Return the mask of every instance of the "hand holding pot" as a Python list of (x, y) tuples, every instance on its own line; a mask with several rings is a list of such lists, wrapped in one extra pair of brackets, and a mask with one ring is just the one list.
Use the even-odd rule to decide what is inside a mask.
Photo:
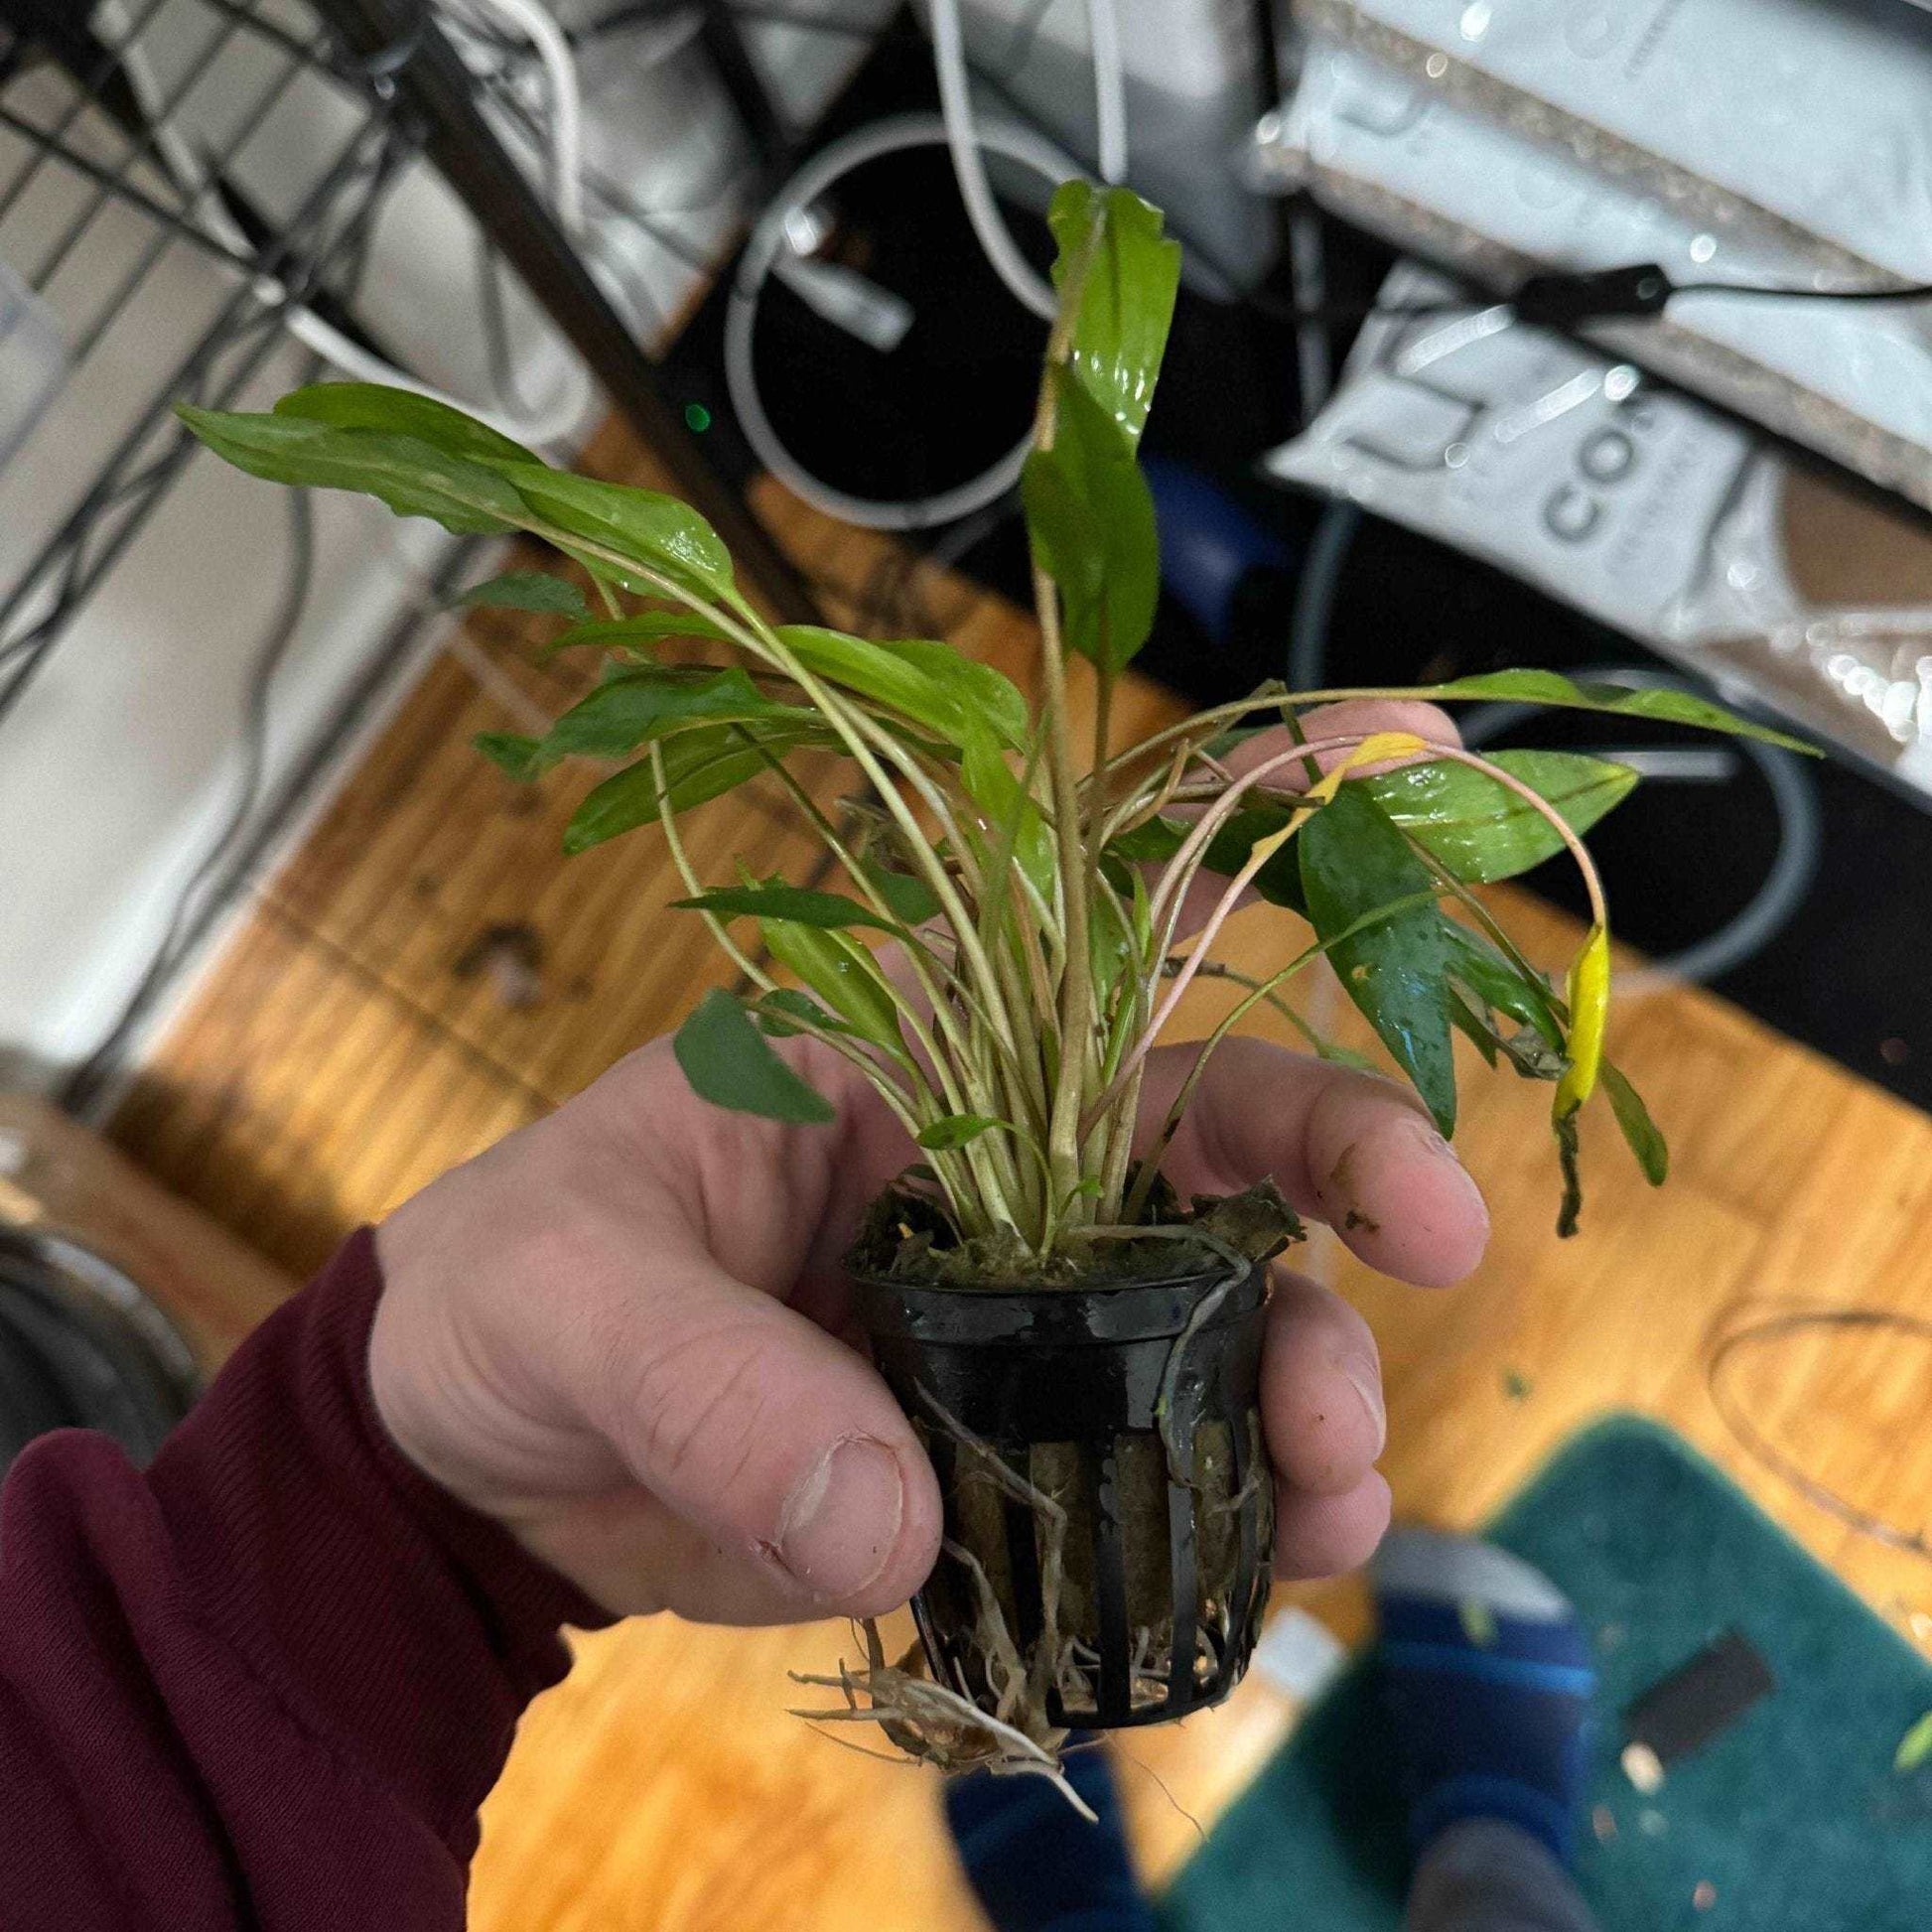
[[(842, 1261), (867, 1203), (916, 1156), (884, 1106), (847, 1064), (803, 1039), (788, 1043), (801, 1068), (839, 1107), (834, 1126), (795, 1128), (714, 1108), (691, 1093), (665, 1039), (635, 1051), (566, 1106), (435, 1182), (384, 1222), (377, 1239), (387, 1285), (372, 1334), (370, 1372), (376, 1406), (405, 1454), (612, 1609), (742, 1623), (886, 1612), (917, 1590), (937, 1555), (941, 1503), (931, 1467), (901, 1410), (857, 1347)], [(1299, 1211), (1328, 1221), (1370, 1266), (1425, 1287), (1455, 1282), (1479, 1260), (1488, 1227), (1480, 1193), (1405, 1088), (1255, 1040), (1231, 1040), (1215, 1056), (1165, 1166), (1180, 1194), (1234, 1192), (1270, 1174)], [(1262, 1369), (1267, 1445), (1277, 1477), (1278, 1567), (1295, 1577), (1333, 1573), (1364, 1561), (1387, 1525), (1389, 1492), (1373, 1466), (1385, 1435), (1376, 1346), (1359, 1314), (1311, 1282), (1278, 1272)], [(1154, 1056), (1145, 1113), (1158, 1123), (1193, 1058), (1184, 1046)], [(1386, 707), (1348, 707), (1350, 726), (1385, 724)]]

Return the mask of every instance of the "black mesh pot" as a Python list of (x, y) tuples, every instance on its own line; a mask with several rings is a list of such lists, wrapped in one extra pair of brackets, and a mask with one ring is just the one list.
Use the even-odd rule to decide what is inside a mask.
[(1268, 1270), (1259, 1265), (1162, 1282), (1080, 1290), (977, 1291), (859, 1279), (859, 1306), (879, 1367), (925, 1442), (944, 1492), (946, 1550), (913, 1607), (934, 1679), (993, 1711), (1014, 1663), (987, 1619), (992, 1606), (1026, 1669), (1041, 1673), (1049, 1722), (1069, 1727), (1110, 1728), (1167, 1721), (1220, 1702), (1246, 1669), (1270, 1587), (1274, 1523), (1257, 1395)]

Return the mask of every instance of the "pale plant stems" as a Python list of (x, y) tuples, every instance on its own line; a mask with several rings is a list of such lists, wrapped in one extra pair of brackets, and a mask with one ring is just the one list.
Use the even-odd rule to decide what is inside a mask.
[[(1055, 583), (1035, 561), (1033, 587), (1041, 635), (1041, 701), (1063, 911), (1059, 1012), (1060, 1047), (1047, 1146), (1051, 1180), (1047, 1242), (1057, 1233), (1061, 1217), (1079, 1213), (1083, 1148), (1080, 1128), (1089, 1059), (1093, 996), (1085, 887), (1089, 858), (1081, 833), (1078, 780), (1074, 772), (1067, 721), (1066, 663)], [(1035, 416), (1035, 451), (1051, 452), (1057, 434), (1055, 378), (1066, 365), (1101, 226), (1097, 217), (1062, 274), (1060, 300), (1047, 346)]]
[(1047, 1146), (1051, 1183), (1052, 1238), (1062, 1217), (1072, 1218), (1080, 1211), (1084, 1137), (1081, 1131), (1092, 1020), (1093, 992), (1085, 884), (1086, 855), (1081, 837), (1066, 724), (1064, 666), (1055, 588), (1047, 573), (1035, 565), (1035, 589), (1041, 629), (1048, 767), (1055, 795), (1054, 827), (1063, 892), (1064, 925), (1058, 1011), (1060, 1043)]
[[(864, 1045), (813, 1023), (805, 1016), (786, 1013), (786, 1023), (826, 1046), (857, 1067), (912, 1138), (923, 1125), (915, 1105), (918, 1089), (926, 1085), (915, 1064), (903, 1067), (913, 1086), (909, 1093)], [(653, 743), (648, 752), (667, 848), (688, 895), (701, 897), (705, 890), (685, 849), (671, 803), (661, 745)], [(708, 909), (699, 908), (714, 941), (740, 971), (762, 995), (778, 991), (778, 984), (736, 943), (723, 920)], [(976, 1219), (971, 1210), (976, 1196), (972, 1187), (961, 1187), (957, 1173), (948, 1181), (945, 1171), (956, 1165), (952, 1156), (937, 1155), (933, 1163), (953, 1210), (965, 1220)], [(991, 1203), (1001, 1200), (1001, 1188), (982, 1184), (977, 1197)], [(971, 1163), (964, 1163), (976, 1183), (982, 1180)]]
[[(920, 993), (949, 1048), (943, 1054), (914, 1006), (902, 1003), (900, 1009), (912, 1027), (915, 1042), (940, 1073), (950, 1111), (970, 1111), (956, 1082), (955, 1067), (969, 1073), (973, 1063), (973, 1051), (948, 1003), (942, 998), (932, 972), (940, 963), (914, 929), (904, 928), (908, 942), (902, 950)], [(778, 757), (764, 756), (768, 769), (781, 781), (794, 803), (876, 913), (898, 925), (897, 916), (873, 880), (846, 845), (837, 828)]]

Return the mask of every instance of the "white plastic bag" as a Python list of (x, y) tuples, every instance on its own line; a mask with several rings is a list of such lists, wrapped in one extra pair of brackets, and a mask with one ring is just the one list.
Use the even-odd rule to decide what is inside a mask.
[(1298, 18), (1437, 86), (1485, 116), (1633, 184), (1705, 225), (1772, 225), (1823, 269), (1869, 282), (1873, 269), (1932, 283), (1932, 16), (1894, 0), (1297, 0)]
[(1378, 298), (1387, 311), (1364, 324), (1336, 393), (1306, 431), (1263, 461), (1274, 479), (1337, 495), (1497, 566), (1722, 683), (1744, 688), (1805, 726), (1932, 795), (1932, 600), (1901, 602), (1884, 580), (1932, 583), (1932, 540), (1902, 518), (1877, 517), (1870, 593), (1852, 583), (1831, 603), (1806, 595), (1792, 549), (1788, 499), (1798, 479), (1782, 453), (1735, 422), (1568, 338), (1518, 323), (1502, 305), (1458, 305), (1455, 284), (1412, 263), (1397, 264)]
[[(1655, 260), (1677, 281), (1718, 280), (1768, 286), (1807, 286), (1812, 268), (1804, 254), (1772, 235), (1739, 226), (1720, 234), (1664, 203), (1459, 107), (1428, 85), (1334, 42), (1311, 44), (1296, 93), (1276, 122), (1271, 158), (1279, 171), (1300, 177), (1330, 209), (1476, 281), (1505, 292), (1537, 269), (1592, 270)], [(1594, 322), (1584, 333), (1605, 347), (1842, 463), (1866, 479), (1932, 508), (1932, 302), (1898, 306), (1689, 294), (1674, 298), (1664, 318)]]

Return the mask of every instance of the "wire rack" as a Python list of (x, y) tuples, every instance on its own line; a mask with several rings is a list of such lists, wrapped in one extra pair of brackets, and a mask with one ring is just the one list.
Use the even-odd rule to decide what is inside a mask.
[[(419, 144), (385, 80), (409, 56), (408, 44), (351, 57), (297, 0), (115, 0), (89, 8), (58, 0), (0, 0), (0, 353), (11, 367), (11, 406), (0, 418), (0, 719), (17, 704), (81, 606), (153, 513), (193, 450), (171, 413), (176, 400), (229, 404), (279, 343), (285, 311), (300, 304), (367, 345), (343, 294), (385, 189)], [(61, 402), (85, 392), (84, 415)]]

